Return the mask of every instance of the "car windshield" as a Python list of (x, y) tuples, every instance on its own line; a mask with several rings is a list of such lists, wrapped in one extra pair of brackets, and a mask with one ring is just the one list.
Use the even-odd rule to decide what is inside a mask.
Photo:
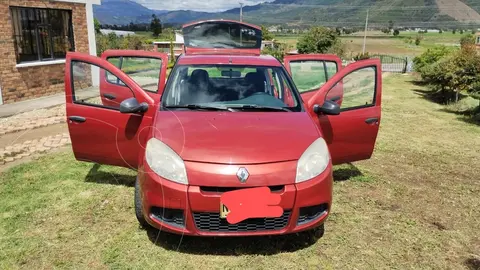
[(210, 110), (247, 111), (264, 111), (297, 112), (302, 110), (298, 95), (295, 91), (284, 69), (280, 67), (264, 66), (206, 65), (177, 65), (171, 73), (163, 98), (163, 107), (169, 109)]

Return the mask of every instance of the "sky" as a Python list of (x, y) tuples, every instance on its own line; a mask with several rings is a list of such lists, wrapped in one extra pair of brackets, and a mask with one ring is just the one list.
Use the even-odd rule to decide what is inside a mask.
[(253, 5), (258, 4), (262, 2), (271, 2), (275, 0), (134, 0), (137, 2), (151, 9), (162, 10), (190, 10), (208, 12), (213, 12), (222, 11), (230, 9), (240, 7), (239, 2), (243, 2), (245, 6), (246, 5)]

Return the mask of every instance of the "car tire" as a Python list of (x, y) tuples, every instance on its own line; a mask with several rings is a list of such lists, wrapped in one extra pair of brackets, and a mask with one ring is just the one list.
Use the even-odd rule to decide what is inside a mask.
[(134, 204), (136, 217), (141, 227), (142, 228), (146, 228), (150, 227), (150, 226), (146, 220), (143, 211), (141, 196), (140, 191), (140, 184), (137, 176), (137, 178), (135, 182)]

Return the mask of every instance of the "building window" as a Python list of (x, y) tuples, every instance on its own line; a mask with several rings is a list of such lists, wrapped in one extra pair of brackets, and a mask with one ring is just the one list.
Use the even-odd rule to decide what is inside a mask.
[(68, 51), (74, 51), (74, 39), (72, 23), (72, 10), (66, 10), (39, 8), (10, 7), (11, 13), (17, 63), (33, 61), (44, 61), (48, 60), (61, 59), (65, 58)]

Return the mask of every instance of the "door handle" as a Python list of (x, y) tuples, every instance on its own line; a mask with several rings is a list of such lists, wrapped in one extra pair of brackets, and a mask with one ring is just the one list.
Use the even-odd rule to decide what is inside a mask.
[(378, 123), (379, 119), (375, 117), (376, 118), (369, 118), (364, 121), (368, 124), (374, 124), (378, 125)]
[(103, 96), (107, 99), (112, 100), (116, 99), (116, 96), (115, 95), (106, 93), (107, 94), (103, 94)]
[(86, 121), (86, 118), (78, 116), (70, 116), (68, 119), (71, 121), (75, 122), (82, 123)]

